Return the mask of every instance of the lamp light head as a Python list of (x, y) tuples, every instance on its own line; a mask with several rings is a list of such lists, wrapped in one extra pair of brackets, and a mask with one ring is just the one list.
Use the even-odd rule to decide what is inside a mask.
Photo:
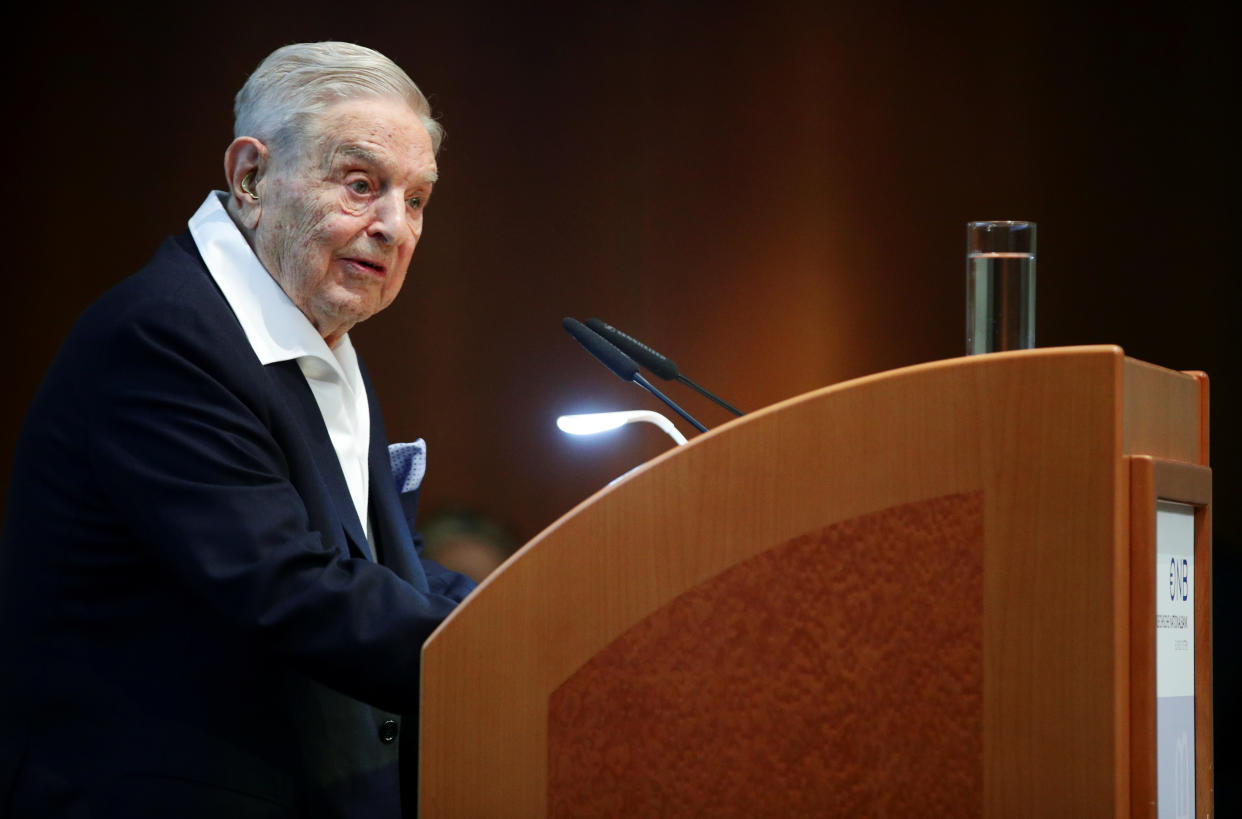
[(667, 417), (649, 410), (629, 410), (613, 412), (564, 415), (557, 418), (557, 427), (567, 433), (577, 435), (588, 435), (615, 429), (627, 424), (639, 422), (651, 423), (661, 428), (679, 445), (686, 444), (686, 439)]

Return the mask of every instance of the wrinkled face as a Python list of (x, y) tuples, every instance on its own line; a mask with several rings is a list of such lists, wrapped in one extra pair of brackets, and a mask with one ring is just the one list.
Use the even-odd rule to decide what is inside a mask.
[(331, 346), (354, 324), (389, 306), (401, 288), (423, 226), (423, 213), (436, 178), (436, 164), (431, 141), (417, 115), (400, 99), (365, 98), (335, 104), (319, 117), (303, 144), (288, 147), (283, 156), (275, 156), (263, 180), (262, 204), (254, 234), (254, 247), (260, 261)]

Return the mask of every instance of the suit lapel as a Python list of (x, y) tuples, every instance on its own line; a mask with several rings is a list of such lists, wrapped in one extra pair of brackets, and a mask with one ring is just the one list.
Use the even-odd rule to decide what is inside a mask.
[[(239, 353), (247, 360), (258, 364), (268, 373), (277, 401), (285, 406), (303, 433), (300, 437), (305, 443), (336, 518), (345, 534), (351, 555), (370, 560), (372, 555), (362, 523), (359, 519), (337, 455), (314, 395), (296, 360), (281, 361), (266, 365), (260, 364), (255, 356), (254, 350), (219, 284), (210, 273), (192, 236), (187, 232), (175, 238), (183, 250), (193, 258), (204, 276), (232, 316), (237, 333)], [(373, 420), (376, 414), (367, 382), (368, 400)]]
[[(359, 557), (370, 558), (365, 532), (354, 505), (337, 456), (313, 393), (296, 361), (290, 360), (271, 364), (267, 367), (280, 391), (306, 431), (305, 440), (332, 502), (336, 516), (348, 537), (352, 553)], [(374, 494), (374, 471), (372, 467), (372, 494)], [(373, 428), (372, 443), (375, 437)]]
[(371, 491), (369, 503), (372, 522), (372, 532), (380, 562), (409, 582), (413, 582), (413, 568), (410, 561), (416, 559), (401, 505), (393, 481), (386, 445), (381, 438), (377, 445), (374, 434), (369, 454)]
[(368, 457), (370, 478), (370, 490), (369, 507), (372, 524), (372, 533), (379, 561), (403, 579), (426, 592), (427, 581), (413, 544), (410, 531), (392, 474), (392, 467), (388, 452), (387, 435), (368, 374), (360, 364), (370, 412), (370, 437)]

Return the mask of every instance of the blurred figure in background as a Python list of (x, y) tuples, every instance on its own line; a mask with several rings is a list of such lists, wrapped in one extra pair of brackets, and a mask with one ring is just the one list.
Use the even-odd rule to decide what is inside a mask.
[(502, 525), (477, 511), (466, 507), (447, 507), (429, 516), (419, 527), (424, 539), (424, 557), (452, 571), (468, 576), (479, 583), (516, 551), (515, 540)]

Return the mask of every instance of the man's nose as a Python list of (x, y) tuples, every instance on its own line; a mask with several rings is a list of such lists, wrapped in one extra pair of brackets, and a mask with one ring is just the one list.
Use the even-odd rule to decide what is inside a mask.
[(411, 221), (408, 217), (406, 200), (402, 191), (392, 191), (376, 200), (373, 206), (372, 217), (367, 234), (387, 245), (397, 244), (407, 240), (417, 238), (411, 226)]

